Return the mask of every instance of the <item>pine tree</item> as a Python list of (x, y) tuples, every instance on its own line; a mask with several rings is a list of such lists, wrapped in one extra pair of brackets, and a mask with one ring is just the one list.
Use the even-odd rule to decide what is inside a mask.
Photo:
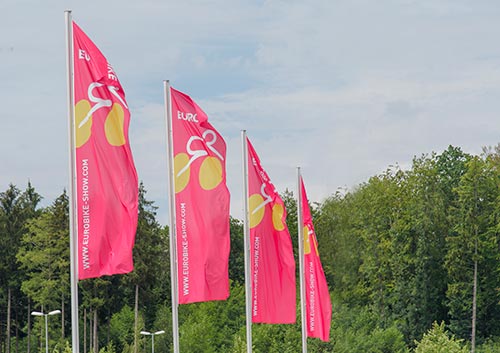
[(64, 332), (64, 298), (69, 298), (69, 233), (68, 198), (65, 191), (49, 207), (40, 211), (38, 216), (27, 223), (27, 231), (22, 238), (21, 245), (17, 253), (17, 259), (21, 268), (27, 275), (21, 286), (22, 291), (30, 298), (33, 305), (38, 310), (50, 311), (58, 309), (62, 311), (60, 324), (50, 326), (60, 328), (62, 343)]

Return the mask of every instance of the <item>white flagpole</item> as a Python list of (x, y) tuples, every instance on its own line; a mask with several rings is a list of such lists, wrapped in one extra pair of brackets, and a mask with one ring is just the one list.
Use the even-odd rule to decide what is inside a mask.
[(302, 352), (307, 353), (307, 329), (306, 308), (305, 303), (306, 293), (304, 275), (304, 247), (303, 210), (302, 197), (301, 178), (301, 174), (300, 167), (297, 167), (297, 218), (298, 238), (299, 260), (299, 268), (300, 290), (301, 323), (302, 333)]
[(69, 113), (68, 122), (69, 162), (69, 206), (70, 260), (71, 294), (71, 307), (72, 347), (72, 353), (79, 353), (79, 336), (78, 297), (78, 270), (77, 241), (78, 237), (77, 224), (75, 217), (77, 213), (76, 210), (76, 200), (75, 196), (76, 184), (76, 171), (74, 116), (74, 99), (73, 82), (74, 78), (73, 57), (72, 17), (70, 9), (65, 11), (66, 37), (66, 45), (67, 83), (67, 90), (68, 94), (67, 98), (68, 112)]
[(246, 323), (247, 353), (252, 353), (252, 312), (251, 308), (252, 294), (251, 278), (250, 274), (251, 270), (250, 253), (250, 240), (249, 217), (248, 178), (248, 148), (246, 134), (246, 130), (241, 130), (242, 148), (242, 160), (243, 168), (242, 166), (243, 178), (243, 194), (244, 228), (244, 253), (245, 275), (245, 291), (246, 313)]
[(168, 152), (167, 156), (169, 176), (169, 197), (170, 219), (169, 239), (170, 253), (171, 290), (172, 302), (172, 311), (173, 343), (174, 353), (179, 353), (179, 341), (178, 318), (178, 292), (177, 263), (176, 219), (175, 188), (174, 156), (173, 143), (172, 112), (170, 83), (167, 79), (164, 83), (164, 94), (167, 137)]

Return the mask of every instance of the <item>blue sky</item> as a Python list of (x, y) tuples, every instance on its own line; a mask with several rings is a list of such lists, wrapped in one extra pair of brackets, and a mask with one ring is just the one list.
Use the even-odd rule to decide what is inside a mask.
[(24, 189), (29, 178), (48, 204), (68, 185), (68, 164), (64, 9), (72, 9), (74, 19), (99, 47), (115, 69), (125, 90), (132, 115), (130, 139), (140, 180), (144, 181), (149, 197), (159, 205), (159, 221), (167, 224), (166, 148), (162, 80), (169, 79), (174, 87), (192, 96), (208, 115), (211, 122), (225, 137), (228, 147), (228, 182), (232, 197), (231, 214), (241, 218), (241, 190), (240, 131), (245, 128), (278, 191), (295, 188), (295, 167), (301, 165), (310, 199), (320, 202), (340, 188), (351, 188), (392, 165), (409, 166), (413, 156), (442, 150), (452, 143), (470, 153), (480, 153), (483, 146), (496, 145), (500, 140), (500, 7), (499, 1), (398, 0), (222, 1), (217, 0), (67, 1), (4, 0), (0, 4), (0, 149), (0, 190), (5, 190), (11, 182)]

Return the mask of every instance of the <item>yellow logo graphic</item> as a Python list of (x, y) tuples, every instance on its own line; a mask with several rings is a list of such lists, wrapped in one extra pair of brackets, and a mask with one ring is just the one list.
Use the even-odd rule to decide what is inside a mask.
[(260, 224), (264, 216), (265, 211), (265, 207), (261, 205), (265, 205), (264, 198), (259, 194), (254, 194), (249, 197), (249, 211), (250, 213), (249, 218), (249, 222), (250, 228), (253, 228), (259, 224)]
[[(265, 192), (265, 188), (266, 184), (264, 182), (261, 186), (261, 194), (254, 194), (249, 197), (249, 222), (250, 228), (253, 228), (261, 223), (264, 217), (266, 208), (264, 207), (268, 204), (272, 202), (272, 198)], [(285, 229), (285, 225), (282, 220), (284, 213), (284, 209), (281, 204), (275, 203), (272, 208), (272, 220), (274, 228), (278, 231), (281, 231)]]
[(91, 109), (90, 103), (86, 100), (80, 100), (75, 106), (75, 117), (76, 121), (75, 122), (77, 127), (76, 132), (76, 148), (80, 147), (86, 143), (90, 137), (91, 134), (92, 120), (91, 118), (86, 121), (82, 121), (86, 118), (87, 114)]
[(279, 231), (285, 230), (285, 226), (282, 220), (282, 218), (284, 214), (284, 209), (282, 205), (280, 204), (275, 204), (272, 209), (272, 215), (274, 228)]
[(124, 125), (124, 111), (121, 105), (115, 103), (110, 111), (107, 116), (105, 123), (105, 134), (109, 143), (114, 146), (121, 146), (125, 144)]
[(211, 190), (218, 186), (222, 182), (223, 176), (222, 165), (219, 159), (215, 157), (208, 157), (203, 160), (200, 168), (199, 179), (200, 184), (203, 189), (207, 190)]
[[(184, 190), (190, 182), (190, 171), (192, 163), (199, 158), (203, 158), (199, 171), (198, 180), (201, 187), (205, 190), (214, 190), (223, 180), (223, 167), (222, 162), (224, 159), (220, 152), (215, 149), (214, 144), (217, 140), (217, 136), (213, 130), (205, 130), (202, 136), (191, 136), (186, 144), (186, 149), (187, 153), (179, 153), (174, 158), (175, 192), (178, 193)], [(218, 157), (209, 156), (207, 150), (203, 148), (199, 149), (193, 149), (193, 142), (200, 141), (205, 142), (206, 147)]]
[[(104, 85), (93, 81), (88, 88), (88, 94), (89, 100), (83, 99), (76, 103), (75, 108), (75, 119), (76, 139), (75, 144), (77, 148), (82, 146), (89, 140), (92, 133), (93, 115), (96, 111), (104, 107), (111, 108), (108, 113), (104, 125), (104, 130), (106, 138), (109, 144), (113, 146), (123, 146), (126, 142), (124, 129), (125, 113), (123, 107), (128, 108), (117, 92), (117, 88), (112, 86), (106, 86), (110, 93), (116, 96), (123, 105), (114, 103), (109, 99), (103, 99), (94, 95), (93, 90)], [(91, 102), (95, 103), (92, 107)]]
[[(185, 167), (188, 167), (189, 159), (188, 155), (184, 153), (179, 153), (181, 154), (176, 155), (174, 159), (174, 172), (176, 177), (175, 180), (175, 192), (177, 193), (182, 191), (188, 185), (190, 177), (190, 169)], [(181, 173), (178, 172), (185, 169), (185, 171)]]
[(308, 225), (305, 225), (303, 229), (304, 239), (304, 255), (307, 255), (311, 253), (311, 239), (313, 243), (312, 245), (314, 248), (317, 255), (319, 256), (318, 245), (316, 239), (313, 235), (314, 235), (314, 231), (311, 229), (309, 229)]

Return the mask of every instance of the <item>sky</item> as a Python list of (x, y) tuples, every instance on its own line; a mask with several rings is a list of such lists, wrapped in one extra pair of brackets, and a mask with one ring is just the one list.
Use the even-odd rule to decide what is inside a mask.
[(23, 190), (29, 181), (44, 198), (42, 205), (47, 206), (68, 187), (68, 160), (66, 68), (64, 10), (70, 9), (74, 19), (100, 49), (114, 68), (123, 86), (132, 115), (129, 136), (139, 178), (148, 190), (147, 197), (158, 206), (158, 221), (168, 225), (166, 138), (163, 99), (163, 80), (192, 97), (208, 115), (211, 123), (225, 138), (227, 145), (227, 178), (231, 196), (231, 214), (240, 219), (242, 214), (241, 130), (245, 129), (272, 181), (280, 192), (296, 189), (296, 166), (301, 167), (310, 201), (321, 202), (338, 190), (350, 190), (394, 164), (408, 169), (414, 156), (435, 152), (440, 153), (450, 145), (459, 146), (467, 153), (480, 154), (483, 146), (496, 146), (500, 141), (500, 3), (493, 0), (218, 0), (65, 1), (1, 0), (0, 8), (0, 191), (5, 191), (11, 182)]

